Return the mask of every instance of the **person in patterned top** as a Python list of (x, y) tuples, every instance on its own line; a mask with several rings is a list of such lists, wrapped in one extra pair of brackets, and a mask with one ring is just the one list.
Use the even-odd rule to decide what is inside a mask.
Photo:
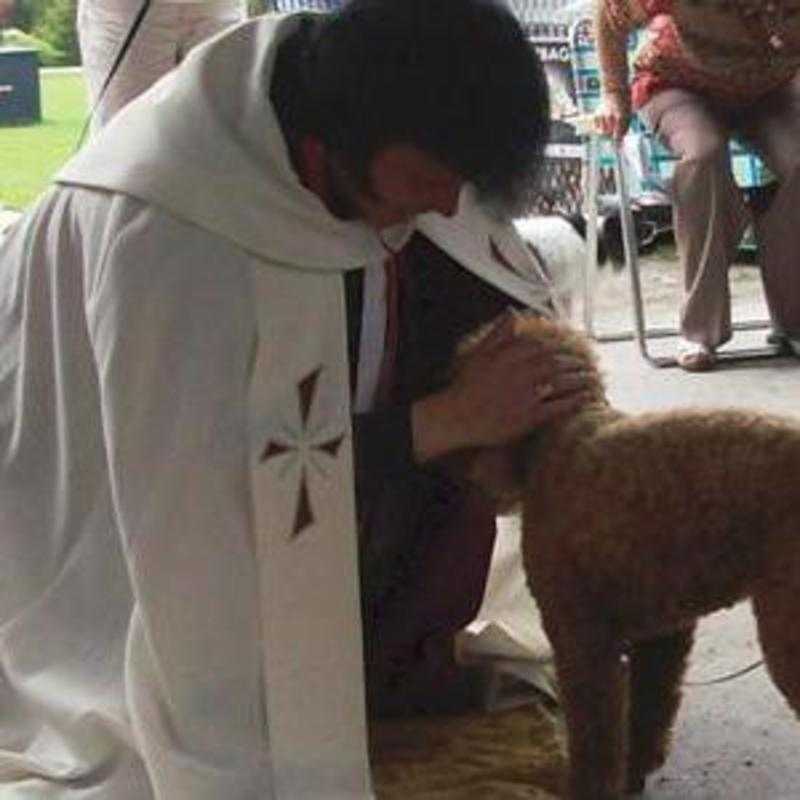
[[(595, 29), (601, 73), (602, 100), (594, 121), (600, 131), (620, 139), (627, 130), (632, 112), (637, 112), (665, 146), (679, 158), (672, 181), (675, 239), (685, 276), (678, 363), (689, 371), (704, 371), (714, 367), (716, 349), (732, 336), (728, 270), (751, 215), (731, 172), (727, 143), (733, 134), (757, 151), (779, 183), (766, 208), (752, 209), (766, 298), (773, 324), (770, 340), (800, 358), (800, 11), (800, 0), (596, 0)], [(630, 76), (626, 42), (631, 31), (646, 28), (646, 39), (635, 56)]]

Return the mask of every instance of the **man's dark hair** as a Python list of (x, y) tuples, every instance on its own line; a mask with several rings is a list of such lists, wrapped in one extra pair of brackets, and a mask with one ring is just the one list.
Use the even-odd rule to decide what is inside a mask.
[(476, 186), (481, 197), (510, 214), (522, 213), (531, 204), (549, 127), (549, 101), (545, 75), (533, 47), (510, 10), (500, 0), (352, 0), (318, 24), (302, 62), (307, 132), (316, 134), (358, 179), (364, 180), (371, 158), (387, 144), (411, 144), (429, 153)]

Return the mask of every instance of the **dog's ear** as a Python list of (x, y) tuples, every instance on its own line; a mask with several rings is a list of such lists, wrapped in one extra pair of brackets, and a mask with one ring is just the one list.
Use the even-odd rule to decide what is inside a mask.
[(465, 481), (475, 486), (495, 502), (499, 513), (508, 511), (520, 501), (524, 479), (524, 475), (519, 462), (518, 445), (501, 446), (463, 450), (450, 455), (442, 460), (442, 466), (454, 478)]

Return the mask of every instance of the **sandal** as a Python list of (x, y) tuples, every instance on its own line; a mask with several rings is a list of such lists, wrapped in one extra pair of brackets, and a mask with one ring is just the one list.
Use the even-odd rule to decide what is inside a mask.
[(703, 344), (682, 339), (679, 346), (676, 359), (678, 366), (686, 371), (693, 372), (701, 372), (710, 371), (715, 366), (716, 360), (714, 349)]

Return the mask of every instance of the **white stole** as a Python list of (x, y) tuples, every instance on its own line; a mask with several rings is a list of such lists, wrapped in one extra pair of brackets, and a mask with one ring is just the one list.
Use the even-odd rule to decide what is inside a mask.
[(361, 800), (372, 797), (367, 757), (352, 461), (345, 308), (342, 275), (268, 268), (254, 274), (259, 339), (251, 385), (250, 419), (253, 513), (259, 566), (264, 649), (265, 701), (276, 798), (286, 800)]

